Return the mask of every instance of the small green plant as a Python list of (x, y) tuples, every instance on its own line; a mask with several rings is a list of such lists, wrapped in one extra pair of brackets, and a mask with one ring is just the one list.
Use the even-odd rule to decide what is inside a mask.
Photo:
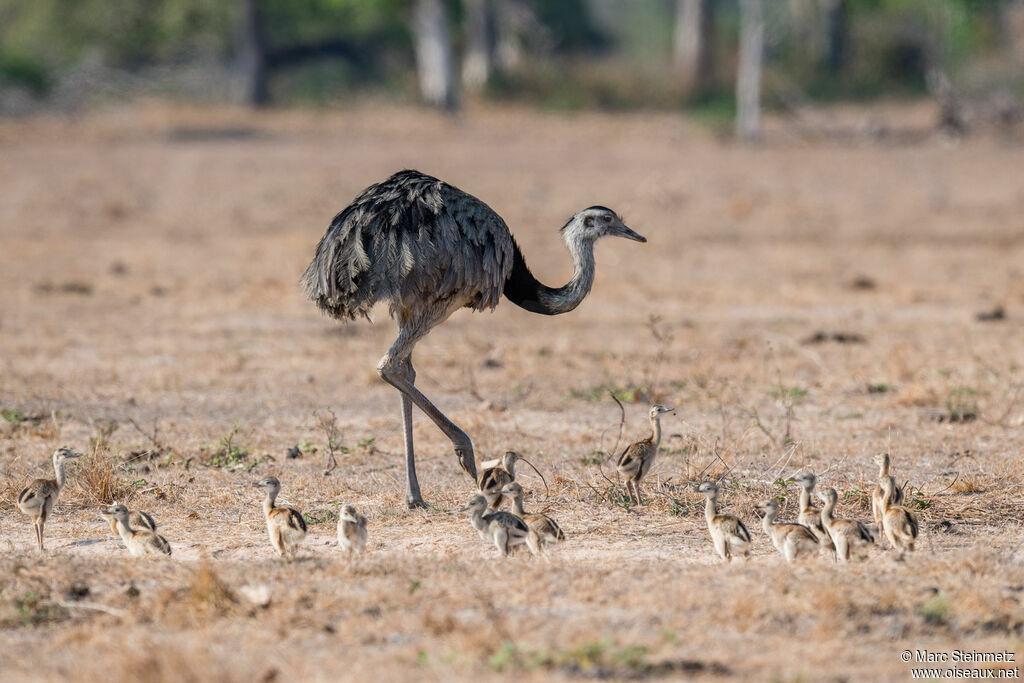
[(25, 416), (17, 410), (9, 408), (6, 408), (0, 411), (0, 417), (12, 424), (17, 426), (18, 425), (25, 420)]
[(490, 667), (497, 672), (501, 672), (512, 667), (515, 663), (517, 654), (517, 649), (515, 643), (505, 640), (491, 656), (489, 660)]
[(302, 440), (299, 445), (299, 450), (303, 453), (308, 454), (312, 454), (318, 452), (318, 448), (316, 444), (308, 440)]
[(927, 509), (932, 506), (931, 500), (927, 499), (921, 491), (918, 490), (913, 492), (908, 501), (908, 504), (914, 508), (921, 510)]
[(591, 456), (585, 456), (579, 459), (582, 465), (594, 466), (602, 464), (607, 456), (606, 452), (597, 449)]
[(35, 591), (30, 590), (15, 599), (15, 606), (18, 619), (23, 626), (34, 626), (45, 622), (58, 620), (64, 616), (63, 610), (58, 606), (50, 602), (47, 596), (40, 595)]
[(792, 386), (788, 387), (780, 383), (770, 391), (770, 395), (774, 398), (781, 400), (790, 401), (795, 403), (798, 402), (807, 396), (808, 392), (806, 388), (798, 386)]
[(882, 382), (880, 383), (871, 383), (867, 384), (867, 392), (870, 394), (881, 394), (888, 393), (894, 390), (894, 385)]
[(951, 388), (947, 396), (947, 402), (948, 418), (950, 422), (967, 422), (975, 420), (978, 414), (978, 408), (977, 397), (980, 393), (971, 387), (961, 386)]
[[(238, 443), (236, 439), (240, 431), (239, 425), (235, 423), (230, 432), (219, 440), (217, 449), (213, 451), (205, 461), (206, 465), (210, 467), (221, 468), (231, 472), (238, 471), (250, 471), (267, 459), (263, 456), (250, 460), (250, 450)], [(204, 446), (204, 450), (210, 450), (211, 446)]]
[(303, 516), (308, 525), (317, 525), (327, 523), (337, 523), (339, 516), (337, 509), (315, 509), (305, 511)]
[(926, 623), (934, 625), (940, 625), (945, 623), (950, 611), (950, 605), (948, 600), (942, 595), (935, 595), (919, 605), (919, 612)]

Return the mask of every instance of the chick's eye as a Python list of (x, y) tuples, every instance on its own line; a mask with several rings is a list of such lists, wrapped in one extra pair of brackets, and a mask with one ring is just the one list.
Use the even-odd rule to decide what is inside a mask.
[(602, 221), (606, 223), (610, 223), (611, 221), (611, 216), (607, 215), (605, 215), (602, 217)]

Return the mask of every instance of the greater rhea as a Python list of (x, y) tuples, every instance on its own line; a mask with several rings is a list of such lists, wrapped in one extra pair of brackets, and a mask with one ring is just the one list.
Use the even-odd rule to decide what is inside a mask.
[[(523, 520), (536, 538), (536, 542), (541, 546), (552, 545), (565, 539), (564, 533), (555, 520), (546, 514), (542, 513), (526, 513), (523, 504), (524, 490), (518, 482), (512, 482), (503, 489), (502, 493), (510, 497), (513, 502), (513, 513)], [(536, 553), (538, 549), (531, 546), (531, 550)], [(528, 539), (528, 544), (532, 543), (533, 539)]]
[(851, 547), (858, 544), (874, 544), (874, 538), (866, 526), (859, 521), (834, 517), (834, 510), (838, 497), (834, 488), (828, 488), (815, 494), (824, 502), (821, 514), (822, 524), (830, 536), (835, 546), (838, 559), (849, 562)]
[(897, 485), (895, 479), (889, 474), (891, 461), (888, 453), (880, 453), (875, 455), (874, 460), (879, 467), (878, 482), (872, 492), (871, 504), (873, 516), (878, 530), (882, 533), (883, 527), (883, 509), (882, 505), (883, 489), (882, 483), (888, 480), (891, 490), (888, 501), (890, 505), (901, 506), (905, 497), (902, 488)]
[(626, 486), (631, 502), (638, 504), (643, 504), (639, 492), (638, 485), (650, 470), (657, 456), (662, 436), (662, 430), (660, 420), (661, 415), (668, 412), (674, 412), (674, 408), (667, 407), (660, 405), (653, 405), (649, 411), (649, 418), (653, 432), (650, 437), (636, 442), (627, 447), (620, 457), (617, 463), (617, 470), (626, 480)]
[(749, 532), (741, 520), (735, 516), (728, 514), (721, 514), (717, 512), (717, 499), (720, 488), (713, 482), (703, 482), (698, 489), (706, 498), (705, 516), (710, 535), (716, 552), (721, 558), (727, 561), (731, 561), (733, 552), (749, 556), (749, 547), (751, 540)]
[(301, 513), (293, 507), (276, 505), (276, 499), (282, 486), (276, 477), (266, 477), (252, 484), (253, 487), (263, 488), (265, 495), (262, 505), (269, 537), (272, 546), (280, 556), (294, 555), (300, 542), (305, 538), (307, 531), (307, 525)]
[(353, 505), (348, 504), (343, 507), (339, 516), (337, 531), (339, 547), (350, 554), (364, 552), (367, 540), (367, 521), (366, 517), (358, 513)]
[(885, 536), (891, 546), (898, 551), (900, 559), (906, 551), (913, 551), (919, 530), (918, 523), (915, 515), (907, 507), (892, 504), (891, 500), (893, 495), (892, 488), (894, 484), (891, 478), (883, 477), (880, 482), (883, 493), (879, 500), (882, 514), (882, 529)]
[(52, 462), (55, 474), (55, 479), (38, 478), (33, 480), (18, 496), (17, 505), (21, 512), (31, 517), (34, 525), (37, 547), (40, 552), (44, 551), (44, 526), (66, 483), (66, 472), (65, 465), (67, 460), (82, 457), (81, 453), (62, 447), (54, 451), (52, 455)]
[(757, 506), (764, 514), (762, 525), (764, 531), (775, 547), (785, 558), (787, 562), (792, 563), (797, 556), (802, 555), (806, 556), (819, 552), (819, 542), (811, 530), (802, 524), (784, 523), (775, 521), (779, 512), (779, 503), (773, 499), (762, 502)]
[(551, 288), (536, 281), (503, 219), (482, 201), (445, 182), (415, 170), (404, 170), (366, 189), (331, 221), (301, 281), (306, 294), (322, 311), (341, 321), (367, 316), (375, 303), (385, 300), (399, 328), (397, 338), (376, 366), (379, 376), (402, 393), (402, 413), (405, 441), (406, 501), (409, 508), (425, 506), (416, 475), (411, 411), (414, 404), (449, 438), (462, 469), (477, 482), (475, 457), (471, 439), (416, 387), (412, 357), (415, 346), (429, 331), (464, 306), (480, 312), (496, 307), (502, 295), (528, 311), (548, 315), (563, 314), (576, 308), (590, 291), (595, 276), (594, 243), (603, 236), (618, 236), (641, 242), (647, 240), (626, 226), (614, 210), (594, 205), (574, 215), (560, 230), (574, 263), (574, 277), (563, 287)]
[(118, 532), (130, 554), (135, 557), (156, 556), (170, 556), (172, 552), (171, 546), (163, 536), (150, 529), (134, 529), (132, 522), (130, 512), (123, 504), (115, 504), (99, 512), (102, 516), (112, 522), (116, 527)]
[(482, 495), (476, 495), (459, 511), (469, 511), (472, 524), (482, 539), (495, 545), (503, 556), (507, 556), (519, 545), (527, 544), (533, 554), (537, 552), (537, 544), (528, 540), (531, 535), (530, 529), (522, 519), (514, 514), (504, 511), (487, 512), (488, 506), (486, 498)]
[(798, 522), (806, 527), (815, 535), (822, 550), (829, 552), (835, 560), (835, 545), (823, 525), (820, 510), (812, 504), (812, 496), (816, 483), (816, 477), (812, 472), (807, 472), (796, 477), (794, 481), (801, 487), (799, 498), (800, 512), (798, 516)]

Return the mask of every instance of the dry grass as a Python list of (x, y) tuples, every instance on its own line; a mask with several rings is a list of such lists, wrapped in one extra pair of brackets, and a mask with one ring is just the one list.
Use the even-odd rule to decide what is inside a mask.
[[(0, 223), (5, 225), (0, 310), (0, 526), (5, 552), (0, 562), (0, 666), (7, 680), (262, 680), (679, 678), (907, 680), (903, 648), (1017, 650), (1024, 634), (1020, 585), (1024, 412), (1020, 399), (1024, 245), (1017, 142), (974, 138), (960, 145), (850, 147), (789, 141), (778, 127), (757, 152), (719, 143), (670, 116), (550, 116), (477, 110), (458, 123), (411, 110), (252, 114), (152, 105), (70, 121), (27, 120), (0, 123)], [(496, 557), (455, 510), (472, 492), (441, 434), (419, 416), (414, 429), (428, 511), (404, 511), (399, 399), (372, 371), (394, 333), (382, 310), (375, 325), (323, 321), (300, 297), (295, 284), (326, 221), (365, 185), (407, 165), (435, 173), (486, 199), (506, 218), (540, 280), (565, 281), (568, 265), (555, 230), (574, 209), (600, 202), (620, 210), (651, 243), (601, 242), (595, 290), (575, 313), (546, 319), (503, 305), (491, 316), (459, 312), (417, 347), (418, 385), (472, 435), (482, 461), (513, 447), (542, 469), (549, 487), (523, 467), (529, 507), (554, 515), (569, 536), (546, 560)], [(875, 547), (863, 562), (786, 567), (761, 533), (753, 506), (770, 496), (781, 500), (783, 520), (796, 515), (795, 473), (806, 467), (840, 492), (839, 514), (867, 521), (877, 452), (887, 451), (923, 529), (918, 552), (903, 563)], [(47, 529), (48, 555), (32, 553), (32, 531), (12, 502), (28, 478), (48, 474), (50, 452), (63, 443), (85, 451)], [(642, 487), (647, 506), (629, 506), (612, 465), (617, 450), (646, 433), (646, 400), (675, 404), (657, 466)], [(253, 479), (279, 475), (288, 501), (311, 514), (310, 536), (298, 561), (279, 562), (268, 544)], [(132, 561), (94, 511), (115, 498), (151, 512), (175, 550), (170, 561)], [(712, 558), (696, 484), (709, 477), (722, 481), (722, 508), (744, 517), (755, 538), (753, 558), (723, 567)], [(370, 518), (370, 552), (349, 563), (335, 550), (333, 513), (350, 501)], [(245, 127), (261, 132), (250, 139), (183, 142), (173, 134), (180, 126)], [(820, 330), (861, 335), (864, 343), (802, 343)], [(995, 301), (1006, 306), (1001, 322), (975, 321)], [(607, 392), (626, 402), (621, 439), (619, 409)], [(338, 466), (324, 475), (332, 448)]]

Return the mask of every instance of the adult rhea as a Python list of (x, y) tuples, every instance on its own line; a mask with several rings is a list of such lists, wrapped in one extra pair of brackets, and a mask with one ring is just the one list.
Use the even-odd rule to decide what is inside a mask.
[(542, 285), (532, 274), (503, 219), (482, 201), (440, 180), (414, 170), (405, 170), (367, 188), (331, 222), (301, 280), (308, 297), (324, 312), (343, 321), (367, 316), (374, 303), (386, 300), (399, 329), (398, 337), (377, 365), (379, 376), (401, 392), (405, 443), (407, 486), (406, 504), (411, 508), (424, 506), (415, 470), (412, 424), (412, 404), (418, 406), (451, 441), (462, 469), (476, 481), (476, 464), (471, 439), (416, 388), (412, 354), (416, 343), (459, 308), (466, 307), (479, 311), (496, 308), (502, 294), (518, 306), (535, 313), (554, 315), (574, 310), (591, 290), (595, 269), (593, 243), (603, 236), (619, 236), (645, 243), (646, 239), (627, 227), (613, 210), (595, 205), (574, 215), (560, 230), (575, 264), (573, 278), (558, 289)]

